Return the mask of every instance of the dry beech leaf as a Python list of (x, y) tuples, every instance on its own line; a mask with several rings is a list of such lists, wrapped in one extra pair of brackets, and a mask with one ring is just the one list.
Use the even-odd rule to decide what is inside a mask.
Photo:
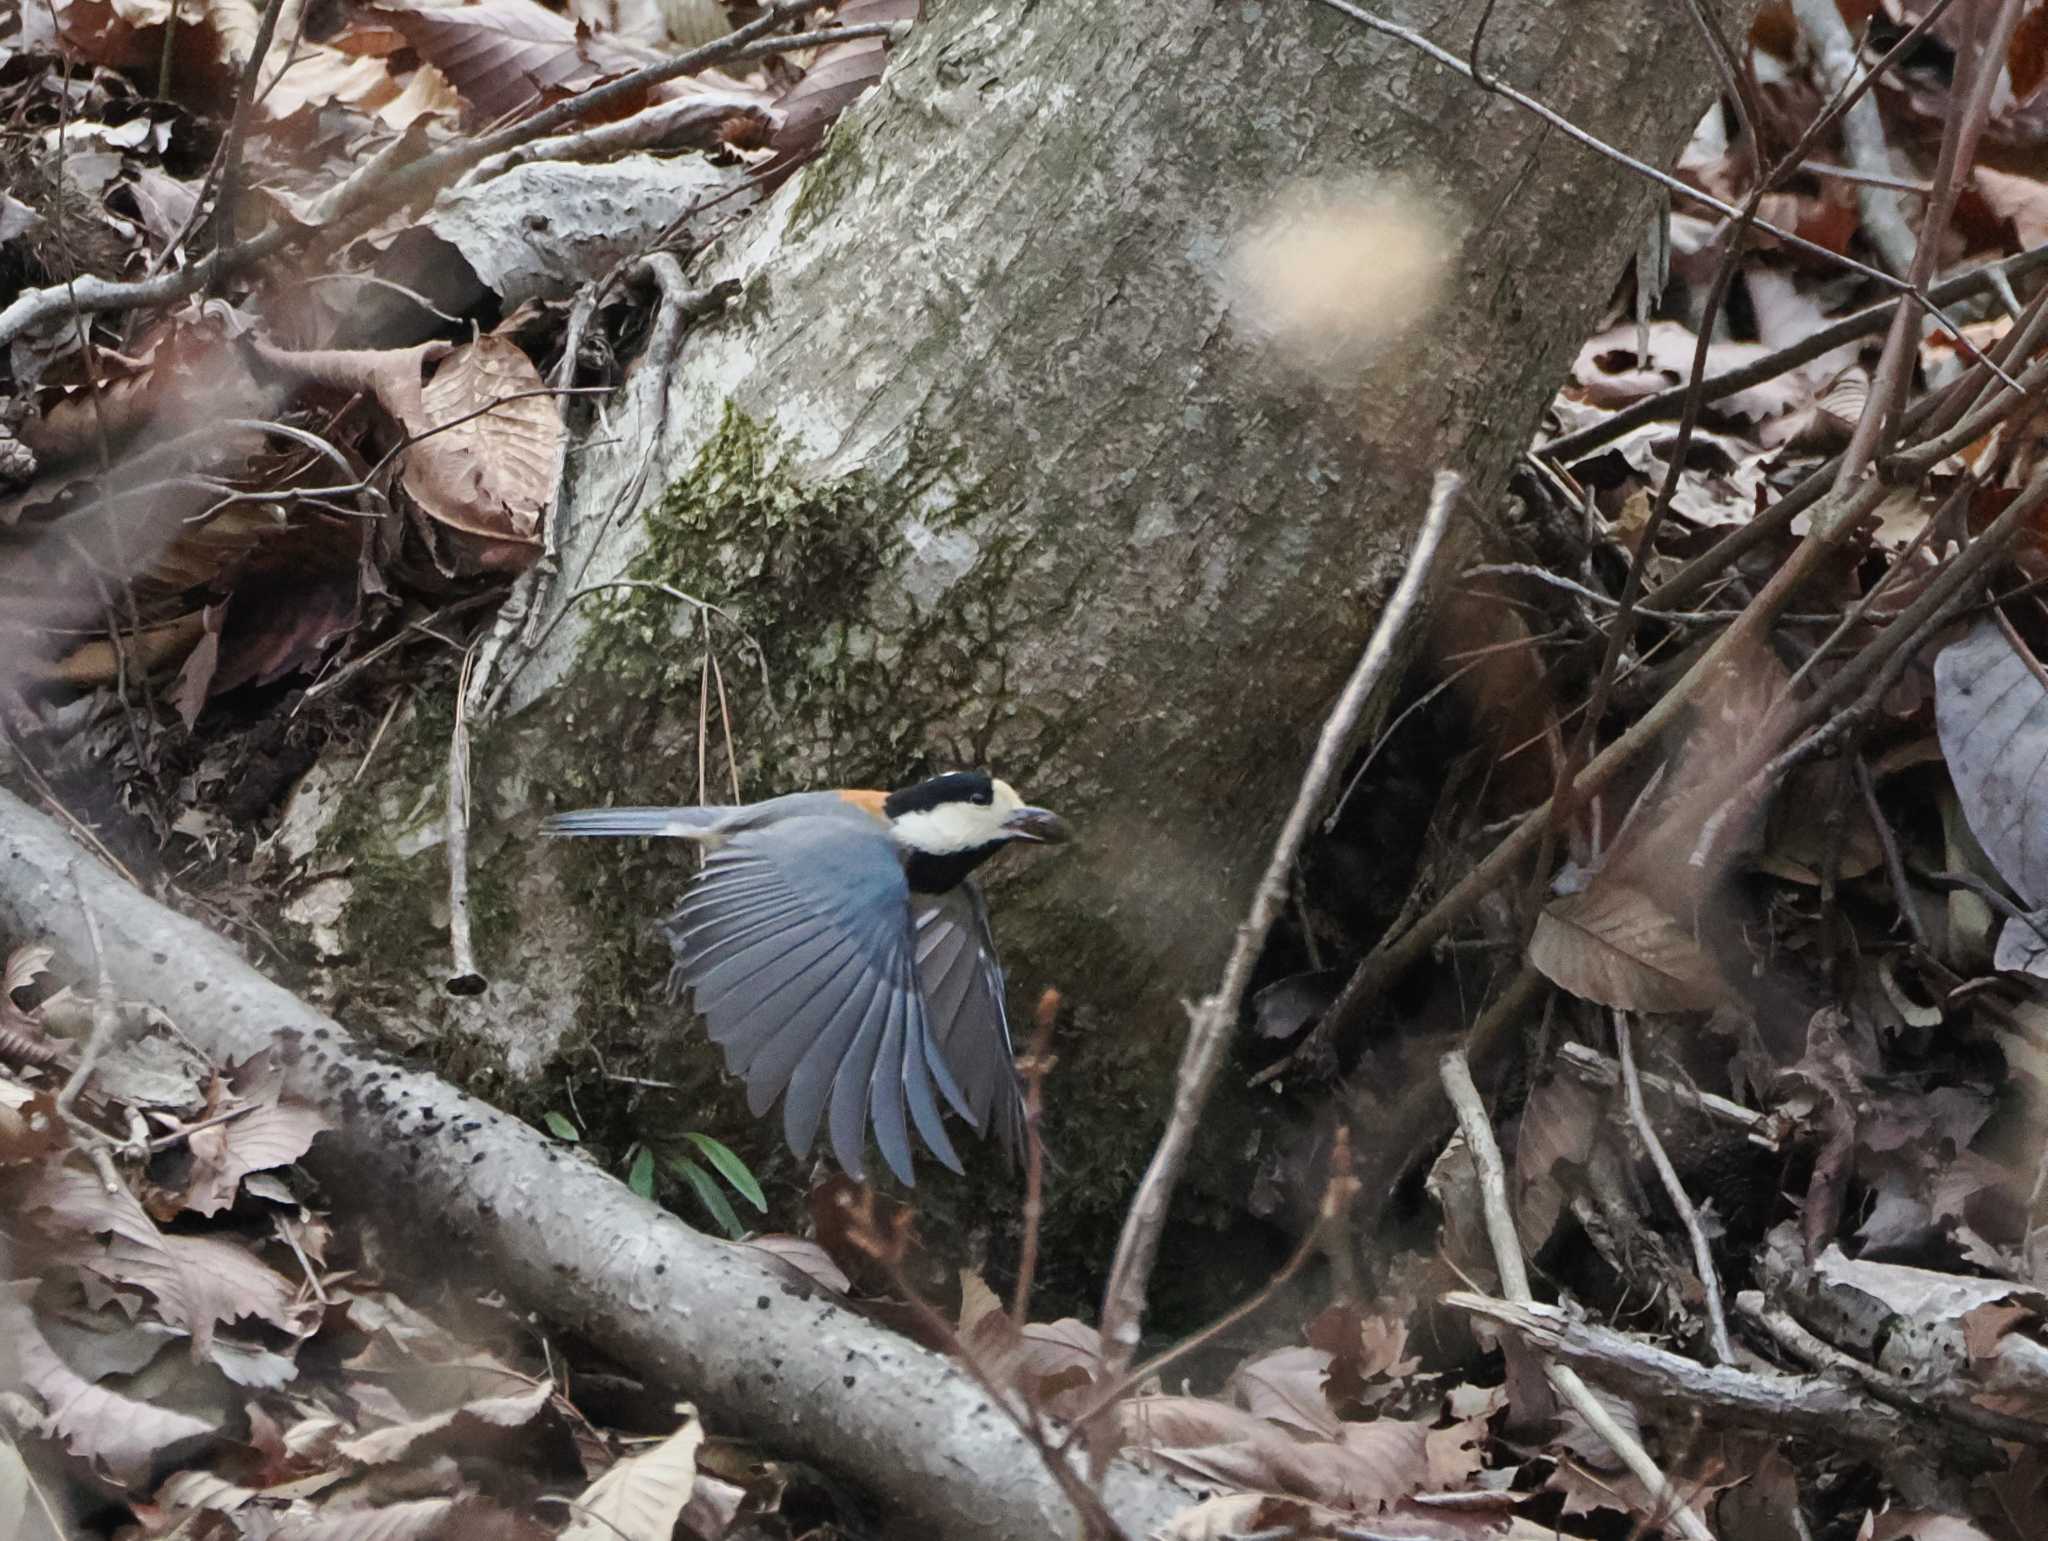
[(620, 1460), (581, 1493), (574, 1502), (572, 1523), (560, 1533), (559, 1541), (670, 1541), (679, 1515), (692, 1496), (697, 1476), (696, 1453), (705, 1435), (693, 1410), (686, 1409), (686, 1421), (677, 1431), (649, 1449)]
[(493, 543), (485, 568), (523, 567), (531, 558), (541, 515), (552, 490), (561, 425), (555, 404), (546, 394), (538, 371), (520, 348), (503, 338), (486, 335), (448, 355), (420, 394), (421, 417), (406, 424), (420, 439), (407, 449), (401, 481), (423, 510), (436, 521)]
[(1352, 1508), (1381, 1505), (1417, 1492), (1427, 1482), (1430, 1466), (1426, 1424), (1386, 1418), (1343, 1424), (1336, 1439), (1303, 1442), (1263, 1419), (1216, 1401), (1180, 1395), (1133, 1398), (1117, 1407), (1120, 1434), (1154, 1460), (1200, 1481), (1301, 1497)]
[[(840, 114), (879, 80), (887, 64), (889, 45), (883, 38), (867, 38), (821, 47), (804, 74), (775, 104), (784, 115), (771, 143), (783, 158), (793, 157), (815, 144)], [(849, 0), (835, 11), (837, 21), (849, 25), (879, 22), (914, 22), (920, 16), (922, 0)]]
[(552, 1384), (545, 1380), (514, 1393), (480, 1398), (453, 1409), (396, 1426), (375, 1431), (338, 1446), (339, 1455), (366, 1465), (381, 1465), (407, 1458), (417, 1444), (465, 1419), (500, 1428), (518, 1428), (533, 1420), (546, 1406), (553, 1392)]
[(1987, 618), (1937, 656), (1934, 669), (1936, 726), (1965, 820), (1998, 873), (2030, 908), (2048, 903), (2048, 793), (2042, 786), (2048, 770), (2048, 692), (2035, 668), (2016, 652), (1996, 620)]
[[(285, 1332), (298, 1333), (303, 1315), (295, 1287), (237, 1243), (216, 1237), (163, 1233), (126, 1189), (109, 1195), (93, 1173), (70, 1167), (45, 1168), (25, 1196), (24, 1212), (46, 1211), (57, 1230), (75, 1233), (69, 1262), (115, 1288), (140, 1287), (155, 1297), (161, 1318), (191, 1335), (195, 1352), (207, 1353), (217, 1324), (245, 1317), (257, 1318)], [(103, 1244), (89, 1238), (107, 1236)]]
[(661, 59), (652, 49), (627, 46), (615, 38), (582, 34), (574, 22), (530, 0), (478, 0), (460, 6), (390, 6), (368, 12), (363, 19), (395, 28), (453, 84), (484, 122), (525, 114), (552, 96), (572, 94)]
[(851, 1290), (851, 1281), (817, 1242), (783, 1234), (771, 1234), (753, 1237), (739, 1244), (771, 1255), (787, 1268), (812, 1280), (830, 1291), (844, 1295)]
[(1539, 1250), (1550, 1239), (1568, 1199), (1560, 1166), (1584, 1166), (1603, 1127), (1604, 1097), (1574, 1080), (1556, 1076), (1538, 1085), (1531, 1093), (1519, 1123), (1514, 1152), (1513, 1193), (1517, 1226), (1530, 1252)]
[(964, 1265), (959, 1271), (961, 1302), (957, 1320), (957, 1331), (965, 1336), (986, 1316), (1002, 1311), (1003, 1307), (999, 1298), (978, 1272)]
[(330, 1126), (324, 1116), (307, 1104), (280, 1100), (280, 1077), (259, 1071), (257, 1083), (247, 1095), (246, 1112), (191, 1134), (186, 1142), (194, 1160), (192, 1178), (180, 1205), (206, 1217), (232, 1206), (243, 1179), (254, 1172), (290, 1165), (304, 1155), (316, 1136)]
[(1077, 1414), (1094, 1401), (1094, 1387), (1104, 1372), (1099, 1336), (1092, 1327), (1072, 1318), (1016, 1328), (1005, 1311), (984, 1312), (966, 1338), (967, 1346), (979, 1359), (992, 1380), (1017, 1388), (1029, 1401), (1061, 1416)]
[(1323, 1438), (1338, 1438), (1344, 1426), (1331, 1407), (1323, 1389), (1334, 1356), (1316, 1348), (1296, 1346), (1271, 1352), (1238, 1367), (1229, 1378), (1229, 1389), (1248, 1412), (1300, 1433)]
[(1680, 1011), (1708, 1009), (1722, 1001), (1724, 991), (1716, 970), (1690, 931), (1642, 891), (1622, 881), (1597, 878), (1584, 892), (1554, 901), (1541, 912), (1528, 948), (1529, 962), (1561, 988), (1586, 1000), (1627, 1011)]
[(124, 1485), (141, 1486), (158, 1457), (172, 1448), (219, 1437), (221, 1432), (212, 1420), (164, 1409), (88, 1382), (59, 1357), (26, 1309), (11, 1299), (0, 1299), (0, 1329), (9, 1345), (22, 1383), (42, 1401), (51, 1428), (75, 1457), (101, 1466)]

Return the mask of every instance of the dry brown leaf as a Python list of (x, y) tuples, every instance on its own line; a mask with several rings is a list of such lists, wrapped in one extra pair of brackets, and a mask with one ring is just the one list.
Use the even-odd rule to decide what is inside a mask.
[(674, 1433), (648, 1449), (618, 1461), (575, 1499), (570, 1524), (560, 1534), (559, 1541), (671, 1541), (678, 1517), (691, 1497), (697, 1480), (697, 1451), (705, 1434), (693, 1411), (685, 1408), (686, 1422)]
[(612, 37), (581, 33), (573, 21), (530, 0), (475, 0), (459, 6), (388, 6), (366, 12), (364, 19), (396, 28), (462, 94), (483, 121), (499, 121), (523, 115), (553, 97), (573, 94), (662, 59), (657, 51)]
[(2048, 692), (2035, 665), (2018, 653), (1996, 620), (1986, 618), (1938, 655), (1934, 666), (1936, 723), (1954, 786), (1969, 827), (2002, 877), (2029, 908), (2048, 904), (2048, 822), (2040, 796), (2043, 773), (2048, 767)]
[(1248, 1412), (1303, 1434), (1329, 1439), (1339, 1438), (1343, 1425), (1323, 1392), (1333, 1355), (1312, 1347), (1291, 1347), (1274, 1351), (1238, 1367), (1229, 1378), (1228, 1389)]
[[(802, 78), (774, 103), (783, 115), (772, 142), (784, 162), (814, 146), (840, 114), (880, 79), (887, 62), (888, 45), (883, 39), (870, 37), (819, 49)], [(849, 0), (837, 9), (836, 19), (847, 25), (920, 19), (923, 0)]]
[(818, 1242), (786, 1235), (770, 1234), (751, 1238), (741, 1244), (769, 1254), (788, 1267), (832, 1291), (843, 1294), (851, 1290), (851, 1281)]
[[(1587, 402), (1616, 408), (1684, 383), (1690, 377), (1697, 339), (1692, 330), (1674, 321), (1654, 321), (1648, 326), (1648, 352), (1639, 355), (1637, 332), (1633, 323), (1619, 325), (1586, 341), (1573, 367), (1571, 377)], [(1803, 371), (1795, 371), (1728, 396), (1716, 404), (1721, 410), (1758, 421), (1770, 418), (1811, 402), (1813, 385)], [(1710, 343), (1706, 369), (1709, 378), (1755, 362), (1773, 351), (1763, 343)]]
[(1004, 1311), (983, 1314), (965, 1341), (989, 1375), (997, 1382), (1015, 1387), (1030, 1401), (1062, 1416), (1076, 1414), (1092, 1403), (1095, 1385), (1105, 1374), (1099, 1336), (1093, 1328), (1071, 1317), (1048, 1323), (1030, 1323), (1018, 1331)]
[(70, 1167), (50, 1167), (37, 1174), (25, 1197), (24, 1212), (46, 1212), (55, 1230), (73, 1237), (63, 1256), (80, 1270), (117, 1288), (142, 1288), (154, 1296), (162, 1319), (192, 1335), (195, 1352), (208, 1352), (217, 1324), (251, 1316), (295, 1335), (320, 1308), (300, 1306), (295, 1287), (237, 1243), (219, 1237), (172, 1234), (160, 1231), (127, 1189), (108, 1195), (93, 1173)]
[[(292, 1517), (273, 1530), (248, 1532), (271, 1541), (438, 1541), (458, 1535), (452, 1524), (460, 1501), (452, 1498), (429, 1498), (357, 1509), (330, 1509), (308, 1517)], [(488, 1536), (511, 1534), (510, 1530), (480, 1530), (476, 1534)]]
[(1577, 1081), (1558, 1076), (1538, 1085), (1530, 1096), (1518, 1127), (1514, 1156), (1513, 1192), (1517, 1225), (1526, 1247), (1533, 1253), (1550, 1240), (1567, 1202), (1565, 1182), (1558, 1167), (1585, 1165), (1602, 1128), (1603, 1103), (1600, 1095)]
[(1970, 173), (1974, 188), (1998, 216), (2011, 220), (2021, 247), (2033, 247), (2048, 239), (2048, 185), (2035, 177), (2010, 173), (1980, 164)]
[(282, 1099), (282, 1079), (264, 1055), (227, 1076), (237, 1086), (238, 1101), (220, 1105), (212, 1116), (235, 1113), (237, 1105), (247, 1109), (224, 1121), (193, 1132), (186, 1141), (194, 1161), (191, 1179), (179, 1205), (207, 1217), (233, 1205), (243, 1178), (254, 1172), (290, 1165), (304, 1155), (317, 1135), (330, 1127), (324, 1116), (307, 1104)]
[(0, 1061), (19, 1065), (52, 1063), (64, 1055), (64, 1045), (50, 1037), (41, 1020), (41, 1009), (25, 1010), (13, 1000), (16, 991), (27, 988), (47, 970), (54, 953), (48, 946), (18, 946), (6, 959), (4, 977), (0, 977)]
[(116, 640), (97, 640), (85, 643), (58, 659), (40, 668), (31, 657), (27, 676), (81, 690), (112, 684), (126, 670), (127, 678), (147, 677), (183, 658), (205, 632), (202, 612), (193, 613), (138, 632), (125, 632)]
[(153, 1464), (166, 1453), (223, 1437), (214, 1421), (160, 1408), (89, 1383), (61, 1360), (25, 1307), (10, 1298), (0, 1298), (0, 1322), (23, 1384), (41, 1400), (52, 1429), (76, 1457), (104, 1468), (115, 1480), (131, 1486), (144, 1484)]
[(1528, 961), (1554, 983), (1580, 998), (1620, 1009), (1643, 1011), (1681, 1011), (1710, 1009), (1725, 996), (1719, 975), (1691, 932), (1640, 890), (1627, 883), (1600, 877), (1581, 893), (1553, 901), (1540, 914), (1528, 948)]
[(959, 1271), (961, 1302), (957, 1318), (956, 1331), (964, 1337), (985, 1317), (1003, 1309), (1000, 1299), (977, 1271), (964, 1265)]
[(404, 419), (417, 440), (406, 450), (401, 478), (405, 488), (428, 515), (440, 523), (483, 539), (479, 563), (489, 571), (524, 567), (535, 555), (540, 517), (551, 496), (562, 429), (558, 412), (531, 360), (516, 345), (501, 337), (485, 336), (458, 348), (443, 360), (421, 394), (418, 414)]
[(1355, 1509), (1380, 1505), (1418, 1491), (1426, 1482), (1429, 1466), (1426, 1424), (1386, 1418), (1343, 1424), (1336, 1439), (1304, 1442), (1287, 1436), (1265, 1420), (1222, 1403), (1195, 1397), (1151, 1396), (1131, 1399), (1117, 1406), (1118, 1428), (1124, 1441), (1174, 1469), (1203, 1480), (1259, 1491), (1282, 1493)]
[(547, 1406), (554, 1386), (545, 1380), (510, 1394), (479, 1398), (454, 1409), (372, 1432), (339, 1445), (338, 1452), (344, 1458), (367, 1465), (383, 1465), (406, 1458), (420, 1442), (449, 1429), (464, 1419), (503, 1429), (517, 1428), (532, 1421)]

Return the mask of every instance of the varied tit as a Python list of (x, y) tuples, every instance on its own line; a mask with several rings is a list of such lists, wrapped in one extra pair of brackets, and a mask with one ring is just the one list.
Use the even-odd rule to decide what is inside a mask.
[(850, 790), (791, 794), (740, 807), (603, 807), (551, 816), (544, 829), (560, 836), (669, 836), (693, 841), (704, 854), (702, 869), (663, 928), (677, 959), (669, 979), (672, 996), (686, 987), (758, 1118), (782, 1097), (784, 1136), (799, 1157), (808, 1151), (823, 1119), (839, 1166), (860, 1180), (868, 1125), (888, 1166), (906, 1184), (913, 1182), (910, 1124), (937, 1158), (957, 1173), (961, 1163), (945, 1131), (935, 1090), (978, 1130), (997, 1133), (1014, 1158), (1022, 1146), (1024, 1113), (1004, 1004), (1004, 982), (981, 893), (970, 874), (1010, 843), (1065, 840), (1063, 823), (982, 770), (941, 775), (893, 792)]

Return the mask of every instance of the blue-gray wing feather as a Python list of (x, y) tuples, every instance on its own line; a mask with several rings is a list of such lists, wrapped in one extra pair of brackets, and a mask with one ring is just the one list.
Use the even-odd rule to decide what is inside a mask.
[(920, 897), (915, 910), (917, 966), (923, 983), (933, 1043), (962, 1095), (951, 1099), (984, 1133), (994, 1133), (1014, 1159), (1023, 1152), (1024, 1110), (1005, 1004), (1005, 983), (979, 886), (970, 880), (939, 896)]
[(806, 1152), (824, 1124), (838, 1164), (859, 1178), (870, 1127), (886, 1162), (907, 1184), (911, 1179), (911, 1126), (939, 1159), (958, 1170), (958, 1156), (944, 1134), (934, 1087), (964, 1112), (971, 1106), (927, 1009), (907, 882), (888, 830), (852, 805), (814, 795), (799, 807), (788, 799), (775, 820), (732, 819), (723, 824), (698, 878), (665, 928), (677, 960), (671, 984), (686, 987), (758, 1116), (781, 1099), (785, 1138), (799, 1154)]

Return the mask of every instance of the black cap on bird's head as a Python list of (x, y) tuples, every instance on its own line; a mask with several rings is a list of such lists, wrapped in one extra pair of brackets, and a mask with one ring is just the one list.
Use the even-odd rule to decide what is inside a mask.
[(910, 862), (914, 887), (926, 892), (942, 891), (1010, 842), (1057, 843), (1067, 839), (1065, 823), (1049, 810), (1025, 804), (1013, 787), (984, 770), (945, 773), (891, 793), (881, 809)]

